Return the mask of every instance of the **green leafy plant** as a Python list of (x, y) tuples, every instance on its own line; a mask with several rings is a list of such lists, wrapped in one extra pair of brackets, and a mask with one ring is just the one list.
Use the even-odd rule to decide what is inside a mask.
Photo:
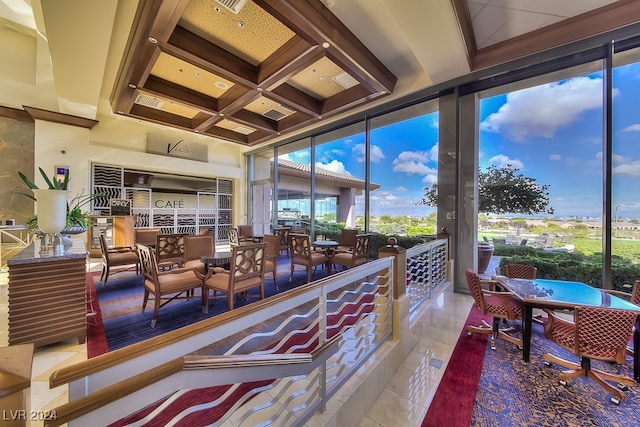
[[(76, 226), (86, 229), (91, 225), (89, 220), (90, 213), (82, 209), (92, 200), (103, 195), (102, 193), (98, 194), (86, 194), (82, 192), (77, 194), (71, 199), (67, 201), (67, 206), (66, 227), (69, 228)], [(50, 190), (67, 190), (69, 183), (69, 170), (65, 171), (64, 179), (59, 179), (55, 175), (50, 179), (42, 168), (39, 168), (40, 173), (44, 179)], [(36, 214), (26, 221), (26, 227), (30, 232), (38, 232), (38, 220)], [(23, 173), (18, 171), (19, 176), (29, 189), (40, 189), (36, 184)], [(28, 193), (19, 193), (36, 201), (37, 201), (33, 195)]]

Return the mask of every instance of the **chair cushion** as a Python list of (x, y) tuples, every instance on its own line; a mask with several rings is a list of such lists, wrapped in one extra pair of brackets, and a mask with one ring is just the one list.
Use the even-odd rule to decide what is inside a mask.
[[(160, 284), (160, 293), (165, 294), (183, 291), (201, 287), (202, 285), (202, 280), (196, 276), (196, 274), (192, 271), (184, 271), (186, 272), (167, 274), (160, 274), (158, 277)], [(151, 282), (145, 279), (145, 287), (155, 293), (155, 288)]]
[(571, 324), (555, 322), (548, 338), (555, 342), (560, 346), (570, 351), (574, 351), (575, 341), (575, 325)]
[(136, 252), (124, 252), (122, 253), (113, 253), (109, 254), (108, 261), (109, 259), (109, 265), (121, 265), (134, 264), (138, 263), (138, 256)]

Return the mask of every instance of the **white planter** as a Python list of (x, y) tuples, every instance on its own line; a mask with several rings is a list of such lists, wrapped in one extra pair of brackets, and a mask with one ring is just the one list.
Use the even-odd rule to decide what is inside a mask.
[(66, 225), (67, 207), (67, 199), (68, 191), (64, 190), (32, 189), (37, 202), (36, 208), (38, 219), (38, 229), (44, 233), (51, 234), (58, 233), (64, 229)]

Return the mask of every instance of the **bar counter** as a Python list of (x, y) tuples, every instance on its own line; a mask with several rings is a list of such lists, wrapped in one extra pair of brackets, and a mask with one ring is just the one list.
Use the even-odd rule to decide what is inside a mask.
[(79, 344), (86, 341), (86, 314), (85, 283), (87, 252), (84, 243), (77, 239), (73, 239), (73, 246), (60, 255), (50, 255), (40, 254), (40, 240), (37, 239), (7, 262), (8, 267), (9, 345), (25, 343), (33, 343), (37, 347), (77, 336)]

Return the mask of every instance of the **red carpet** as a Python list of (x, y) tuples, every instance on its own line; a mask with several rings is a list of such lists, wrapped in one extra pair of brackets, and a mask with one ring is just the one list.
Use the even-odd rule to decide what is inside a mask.
[[(91, 358), (108, 352), (108, 346), (105, 331), (103, 325), (101, 310), (97, 298), (94, 277), (96, 277), (101, 273), (87, 273), (86, 276), (87, 312), (89, 315), (87, 318), (87, 357)], [(91, 315), (92, 312), (96, 314)]]
[(422, 427), (431, 426), (469, 426), (472, 416), (474, 404), (482, 370), (488, 335), (475, 334), (471, 337), (467, 335), (466, 325), (479, 325), (482, 319), (490, 320), (487, 316), (482, 316), (477, 308), (473, 306), (454, 349), (452, 355), (433, 400), (421, 425)]

